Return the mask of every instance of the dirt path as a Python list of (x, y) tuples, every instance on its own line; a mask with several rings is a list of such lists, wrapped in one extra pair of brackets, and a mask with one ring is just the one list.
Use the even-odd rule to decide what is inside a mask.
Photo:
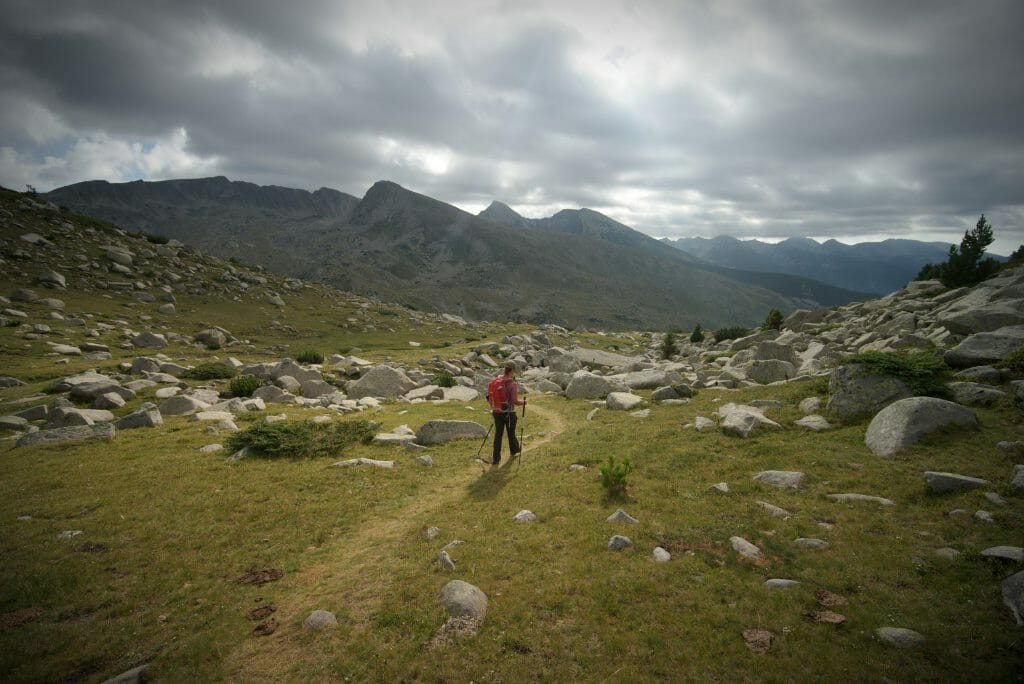
[[(377, 512), (345, 536), (331, 543), (323, 558), (286, 578), (295, 601), (279, 600), (277, 618), (281, 634), (272, 640), (247, 639), (225, 659), (225, 672), (234, 677), (273, 680), (279, 675), (285, 677), (290, 662), (300, 656), (301, 646), (292, 626), (300, 624), (319, 596), (326, 605), (336, 605), (341, 601), (346, 606), (348, 618), (356, 622), (356, 629), (367, 629), (394, 583), (390, 569), (410, 562), (406, 554), (409, 541), (422, 537), (427, 520), (444, 521), (446, 510), (470, 496), (474, 483), (489, 478), (506, 477), (511, 470), (482, 471), (478, 464), (466, 460), (466, 466), (453, 477), (420, 488), (398, 507)], [(530, 403), (526, 419), (541, 417), (544, 423), (540, 432), (527, 432), (523, 441), (523, 454), (541, 449), (554, 440), (566, 429), (565, 419), (555, 410)]]

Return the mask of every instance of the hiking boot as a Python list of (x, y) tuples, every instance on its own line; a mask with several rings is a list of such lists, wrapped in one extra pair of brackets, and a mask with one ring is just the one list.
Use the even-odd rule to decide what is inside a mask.
[(511, 454), (510, 459), (510, 460), (516, 458), (520, 456), (522, 452), (521, 451), (517, 451), (517, 452)]

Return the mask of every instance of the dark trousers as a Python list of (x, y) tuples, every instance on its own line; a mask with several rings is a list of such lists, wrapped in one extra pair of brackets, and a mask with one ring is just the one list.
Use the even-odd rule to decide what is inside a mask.
[(507, 427), (508, 437), (508, 442), (511, 454), (517, 454), (520, 450), (520, 446), (515, 434), (515, 430), (517, 422), (517, 414), (513, 411), (508, 413), (491, 413), (494, 420), (495, 434), (493, 446), (492, 463), (496, 464), (500, 462), (501, 458), (502, 436)]

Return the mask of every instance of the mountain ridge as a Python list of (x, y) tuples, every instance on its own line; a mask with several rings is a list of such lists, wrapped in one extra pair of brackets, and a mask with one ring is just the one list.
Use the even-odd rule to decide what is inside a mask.
[(740, 279), (589, 209), (564, 210), (546, 219), (525, 219), (505, 205), (493, 205), (478, 216), (386, 180), (376, 182), (361, 199), (335, 190), (304, 191), (220, 178), (114, 184), (90, 181), (47, 192), (47, 199), (137, 230), (174, 237), (215, 255), (240, 259), (287, 275), (314, 280), (428, 310), (447, 311), (478, 319), (505, 319), (627, 329), (756, 324), (772, 308), (789, 310), (841, 304), (862, 296), (795, 277), (781, 293)]

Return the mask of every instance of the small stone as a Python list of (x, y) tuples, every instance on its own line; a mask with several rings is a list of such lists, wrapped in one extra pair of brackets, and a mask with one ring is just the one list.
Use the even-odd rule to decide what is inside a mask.
[(315, 610), (302, 622), (305, 628), (317, 631), (337, 627), (338, 623), (337, 619), (334, 613), (324, 610)]
[(723, 494), (728, 494), (730, 490), (728, 485), (725, 481), (711, 485), (708, 489), (708, 491), (713, 492), (717, 492)]
[(452, 580), (446, 584), (442, 591), (440, 600), (452, 618), (467, 617), (482, 621), (486, 613), (488, 602), (487, 595), (475, 586), (460, 580)]
[(987, 486), (991, 486), (991, 483), (983, 479), (946, 472), (927, 471), (922, 475), (934, 493), (944, 493), (967, 490)]
[(632, 546), (631, 540), (627, 537), (620, 535), (613, 535), (609, 540), (607, 548), (611, 550), (620, 550)]
[(418, 456), (414, 459), (414, 461), (426, 467), (433, 467), (433, 462), (431, 456), (426, 454)]
[(826, 548), (828, 546), (828, 542), (824, 540), (813, 538), (798, 538), (794, 540), (794, 544), (803, 548), (822, 549)]
[(450, 572), (455, 571), (456, 567), (454, 562), (446, 551), (444, 549), (438, 553), (438, 562), (442, 570)]
[(906, 628), (890, 627), (881, 627), (876, 630), (877, 636), (884, 642), (898, 648), (913, 648), (922, 644), (925, 640), (924, 636), (917, 632)]
[(949, 547), (943, 547), (934, 550), (935, 555), (948, 560), (952, 560), (955, 559), (961, 555), (961, 552), (953, 548)]
[(198, 450), (202, 453), (212, 453), (220, 451), (224, 448), (222, 444), (213, 443), (213, 444), (205, 445)]
[(762, 556), (761, 551), (754, 545), (742, 537), (734, 536), (729, 539), (732, 549), (742, 557), (749, 560), (759, 560)]
[(805, 482), (806, 476), (803, 472), (795, 471), (787, 471), (767, 470), (755, 474), (752, 479), (780, 488), (788, 488), (797, 489)]
[(789, 588), (800, 585), (799, 581), (788, 579), (769, 579), (765, 581), (764, 586), (771, 588)]
[(1004, 580), (1001, 585), (1001, 591), (1004, 602), (1010, 609), (1018, 625), (1024, 625), (1024, 569)]
[(973, 516), (976, 521), (981, 522), (987, 524), (993, 524), (994, 526), (995, 522), (991, 515), (988, 511), (978, 510)]
[(435, 526), (432, 526), (427, 528), (425, 532), (425, 536), (428, 540), (432, 540), (437, 537), (440, 532), (439, 528)]
[(607, 522), (615, 523), (616, 522), (624, 522), (630, 524), (638, 524), (638, 520), (630, 515), (620, 508), (606, 519)]
[(1003, 506), (1007, 503), (998, 493), (994, 492), (986, 492), (984, 495), (987, 500), (991, 503), (995, 505)]
[(530, 511), (525, 509), (520, 511), (514, 516), (514, 520), (519, 523), (533, 522), (537, 520), (537, 516)]
[(668, 562), (671, 558), (671, 554), (665, 549), (661, 547), (656, 547), (653, 552), (653, 557), (655, 561), (661, 563)]
[(586, 468), (586, 466), (579, 464), (572, 464), (568, 467), (570, 472), (575, 472), (579, 471), (587, 469)]
[(866, 501), (878, 503), (882, 505), (890, 506), (895, 505), (895, 502), (889, 499), (877, 496), (854, 493), (839, 493), (835, 494), (828, 494), (827, 498), (839, 502), (862, 501)]
[(756, 501), (756, 503), (761, 509), (774, 516), (786, 518), (792, 515), (789, 511), (764, 501)]
[(66, 530), (58, 534), (57, 538), (61, 540), (69, 540), (84, 533), (82, 530)]

